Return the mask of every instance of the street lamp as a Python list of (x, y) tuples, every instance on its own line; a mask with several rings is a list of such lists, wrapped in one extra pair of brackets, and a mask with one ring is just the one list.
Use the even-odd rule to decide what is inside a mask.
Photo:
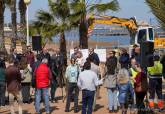
[(29, 28), (28, 15), (28, 5), (30, 4), (31, 0), (24, 0), (25, 5), (26, 3), (26, 9), (27, 7), (26, 12), (26, 22), (27, 32), (27, 36), (26, 41), (27, 39), (27, 44), (25, 45), (29, 46)]

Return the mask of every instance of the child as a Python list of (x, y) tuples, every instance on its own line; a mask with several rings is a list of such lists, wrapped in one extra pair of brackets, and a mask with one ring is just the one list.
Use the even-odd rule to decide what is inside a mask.
[(127, 110), (128, 106), (129, 103), (128, 103), (131, 98), (132, 101), (134, 93), (133, 90), (132, 86), (129, 80), (129, 74), (127, 69), (123, 68), (121, 69), (120, 69), (118, 74), (117, 77), (117, 81), (118, 85), (119, 93), (118, 99), (121, 107), (122, 109), (122, 114), (127, 114)]

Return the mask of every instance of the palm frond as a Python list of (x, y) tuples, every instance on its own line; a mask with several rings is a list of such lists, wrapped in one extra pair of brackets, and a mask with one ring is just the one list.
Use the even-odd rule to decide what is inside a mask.
[(43, 23), (49, 23), (54, 21), (54, 18), (50, 13), (43, 10), (39, 10), (37, 13), (37, 20), (42, 22)]
[(72, 12), (77, 13), (79, 12), (86, 13), (86, 4), (82, 2), (78, 1), (80, 2), (74, 2), (70, 4), (70, 9), (71, 7)]
[(70, 14), (70, 17), (69, 15), (68, 20), (71, 22), (69, 23), (78, 24), (83, 14), (82, 12), (75, 12), (77, 13)]
[(95, 4), (91, 4), (93, 5), (89, 8), (89, 12), (94, 12), (95, 11), (99, 13), (104, 12), (108, 10), (117, 11), (120, 9), (119, 6), (119, 4), (117, 0), (114, 0), (108, 3), (104, 3), (100, 4), (102, 3)]
[(49, 0), (49, 5), (51, 13), (52, 14), (54, 15), (58, 18), (63, 18), (63, 19), (68, 17), (66, 16), (68, 16), (70, 12), (68, 2), (68, 0), (58, 0), (55, 2), (54, 2), (51, 0)]
[(161, 28), (165, 28), (165, 14), (164, 16), (165, 12), (165, 0), (146, 0), (146, 4), (150, 7), (152, 13), (154, 14), (160, 25), (161, 26), (163, 27)]

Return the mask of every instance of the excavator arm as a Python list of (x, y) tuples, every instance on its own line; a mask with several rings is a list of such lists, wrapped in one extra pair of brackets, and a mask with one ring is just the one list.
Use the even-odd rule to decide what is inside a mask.
[(97, 24), (101, 24), (110, 25), (114, 25), (119, 26), (126, 27), (130, 33), (130, 35), (132, 38), (135, 34), (137, 30), (138, 26), (136, 22), (136, 19), (134, 18), (127, 19), (125, 18), (120, 18), (112, 16), (95, 16), (97, 17), (91, 16), (88, 20), (88, 26), (89, 24), (88, 31), (92, 31), (96, 23)]
[(128, 30), (131, 38), (130, 40), (130, 44), (140, 44), (140, 43), (145, 41), (154, 42), (154, 32), (153, 28), (146, 24), (138, 25), (135, 18), (129, 18), (131, 19), (124, 18), (120, 18), (112, 16), (91, 16), (88, 20), (88, 33), (91, 33), (96, 23), (97, 24), (113, 25), (117, 26), (126, 27)]

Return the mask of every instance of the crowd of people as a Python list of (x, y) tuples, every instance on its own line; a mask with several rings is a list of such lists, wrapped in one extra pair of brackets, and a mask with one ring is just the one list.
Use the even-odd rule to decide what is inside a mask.
[[(45, 112), (48, 114), (51, 112), (49, 101), (58, 103), (57, 96), (55, 95), (57, 87), (61, 87), (66, 86), (66, 101), (65, 112), (70, 112), (70, 103), (74, 100), (74, 113), (80, 112), (78, 106), (79, 101), (80, 91), (82, 91), (82, 114), (92, 114), (96, 107), (96, 101), (100, 96), (100, 86), (103, 85), (107, 90), (108, 107), (109, 113), (117, 112), (121, 109), (122, 114), (127, 114), (128, 107), (134, 108), (138, 109), (138, 114), (145, 114), (146, 110), (144, 109), (149, 108), (152, 112), (156, 107), (159, 111), (163, 111), (164, 105), (162, 91), (162, 79), (165, 78), (165, 55), (160, 57), (159, 55), (155, 54), (154, 57), (154, 66), (143, 68), (140, 63), (140, 46), (135, 46), (132, 52), (132, 54), (128, 54), (126, 49), (121, 48), (120, 53), (117, 57), (116, 52), (112, 50), (108, 52), (107, 58), (104, 67), (104, 71), (105, 72), (101, 73), (100, 68), (101, 63), (98, 54), (94, 52), (94, 48), (89, 48), (89, 54), (85, 61), (81, 50), (77, 47), (74, 48), (74, 53), (68, 58), (69, 62), (68, 66), (64, 66), (63, 57), (59, 50), (54, 50), (50, 54), (48, 50), (44, 49), (39, 53), (34, 54), (29, 46), (25, 54), (18, 54), (16, 49), (12, 50), (9, 57), (6, 61), (2, 58), (0, 60), (0, 106), (4, 106), (7, 105), (6, 101), (8, 101), (10, 106), (10, 110), (12, 114), (15, 114), (14, 105), (16, 99), (18, 103), (18, 108), (19, 114), (22, 114), (22, 103), (32, 103), (32, 94), (31, 90), (33, 91), (35, 96), (34, 101), (35, 109), (37, 114), (40, 114), (40, 103), (44, 100), (45, 108)], [(157, 107), (156, 106), (154, 101), (155, 97), (155, 92), (157, 96)], [(145, 103), (144, 99), (148, 99), (148, 103)], [(7, 97), (5, 94), (7, 90)]]

